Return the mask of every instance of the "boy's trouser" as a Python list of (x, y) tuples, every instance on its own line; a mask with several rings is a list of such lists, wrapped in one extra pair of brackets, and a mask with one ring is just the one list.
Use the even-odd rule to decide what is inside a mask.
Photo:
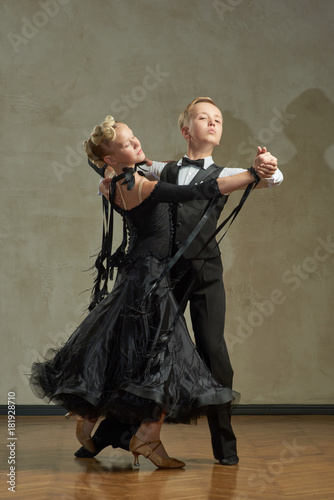
[[(189, 260), (181, 258), (173, 268), (171, 274), (171, 278), (174, 285), (173, 289), (176, 300), (180, 303), (194, 277), (196, 276), (189, 298), (191, 316), (196, 345), (212, 374), (224, 387), (232, 388), (233, 372), (224, 337), (225, 309), (225, 291), (223, 281), (223, 270), (220, 256), (206, 261), (203, 267), (203, 260)], [(227, 404), (224, 410), (218, 411), (208, 416), (208, 421), (211, 434), (214, 458), (220, 460), (237, 454), (236, 445), (236, 438), (231, 425), (231, 404)], [(187, 270), (181, 279), (177, 278)]]

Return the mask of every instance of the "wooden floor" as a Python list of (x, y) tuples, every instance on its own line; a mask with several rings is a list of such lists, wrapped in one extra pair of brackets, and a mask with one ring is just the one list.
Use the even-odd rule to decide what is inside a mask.
[(78, 447), (75, 436), (75, 420), (66, 421), (63, 417), (56, 416), (38, 417), (16, 417), (16, 493), (8, 492), (6, 483), (9, 470), (8, 460), (9, 452), (7, 437), (7, 417), (0, 417), (1, 429), (1, 470), (0, 499), (23, 499), (102, 500), (106, 499), (121, 500), (184, 500), (188, 499), (203, 500), (229, 499), (242, 500), (269, 500), (294, 499), (334, 500), (334, 416), (233, 416), (234, 427), (238, 438), (240, 462), (238, 466), (229, 467), (217, 465), (212, 457), (209, 434), (206, 419), (201, 419), (197, 426), (165, 425), (163, 431), (163, 440), (170, 455), (183, 460), (187, 464), (184, 470), (157, 470), (152, 463), (142, 457), (140, 470), (132, 469), (132, 455), (127, 452), (109, 447), (101, 452), (96, 459), (75, 459), (72, 454)]

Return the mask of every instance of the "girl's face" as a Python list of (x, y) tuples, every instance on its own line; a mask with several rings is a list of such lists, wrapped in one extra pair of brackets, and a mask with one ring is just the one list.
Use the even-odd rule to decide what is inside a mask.
[(127, 166), (132, 166), (136, 163), (143, 161), (145, 159), (145, 155), (141, 148), (140, 142), (134, 135), (132, 131), (126, 124), (123, 123), (117, 126), (116, 133), (116, 139), (112, 143), (112, 150), (109, 155), (106, 155), (110, 161), (111, 166), (119, 165), (120, 167)]

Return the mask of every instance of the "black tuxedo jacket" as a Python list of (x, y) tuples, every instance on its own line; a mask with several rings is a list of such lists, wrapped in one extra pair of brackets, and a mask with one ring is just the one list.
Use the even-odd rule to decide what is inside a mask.
[[(178, 250), (202, 217), (207, 207), (209, 202), (205, 200), (197, 200), (184, 203), (179, 203), (173, 209), (174, 222), (175, 226), (174, 240), (175, 250)], [(215, 230), (222, 210), (227, 200), (228, 196), (224, 195), (220, 199), (212, 214), (196, 237), (186, 250), (184, 254), (184, 258), (191, 259), (198, 258), (198, 254)], [(212, 178), (218, 178), (223, 168), (213, 164), (206, 169), (200, 169), (199, 171), (190, 183), (190, 186)], [(164, 168), (161, 174), (161, 181), (177, 184), (179, 169), (177, 162), (169, 162)], [(199, 258), (213, 258), (220, 255), (220, 251), (214, 238), (200, 255)]]

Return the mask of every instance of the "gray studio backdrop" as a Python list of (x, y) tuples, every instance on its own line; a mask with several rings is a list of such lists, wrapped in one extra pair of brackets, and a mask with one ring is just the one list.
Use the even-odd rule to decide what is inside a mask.
[[(211, 96), (225, 115), (223, 139), (213, 158), (220, 165), (250, 167), (258, 144), (266, 146), (279, 160), (285, 179), (280, 188), (253, 193), (220, 247), (223, 255), (227, 301), (226, 334), (235, 373), (235, 389), (241, 392), (243, 404), (333, 404), (334, 204), (334, 103), (333, 30), (334, 4), (329, 0), (37, 0), (0, 0), (1, 46), (1, 200), (0, 223), (1, 283), (1, 404), (6, 404), (8, 391), (15, 391), (17, 404), (42, 404), (30, 391), (25, 375), (35, 359), (66, 339), (84, 316), (89, 297), (92, 278), (88, 271), (101, 242), (101, 200), (97, 195), (98, 175), (88, 167), (80, 144), (107, 113), (127, 122), (138, 136), (148, 157), (155, 159), (178, 159), (186, 149), (177, 126), (178, 113), (196, 96)], [(225, 210), (226, 214), (237, 204), (241, 193), (233, 193)], [(120, 238), (121, 226), (118, 221), (116, 238)]]

